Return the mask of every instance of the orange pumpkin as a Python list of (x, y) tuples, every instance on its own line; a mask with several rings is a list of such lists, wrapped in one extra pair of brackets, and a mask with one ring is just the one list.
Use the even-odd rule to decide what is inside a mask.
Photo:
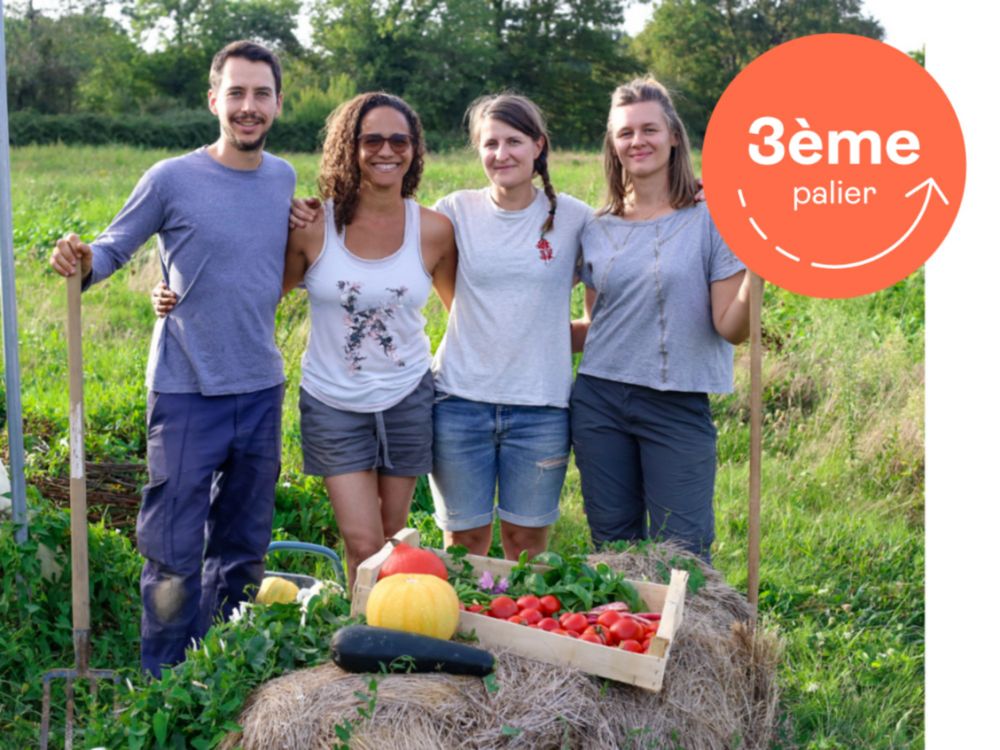
[(457, 630), (459, 619), (459, 602), (456, 592), (449, 583), (435, 576), (426, 574), (395, 574), (378, 581), (371, 591), (366, 606), (366, 618), (369, 625), (446, 639), (451, 638)]
[(378, 576), (379, 581), (389, 576), (404, 573), (415, 573), (433, 575), (447, 581), (448, 575), (445, 565), (441, 559), (431, 551), (412, 546), (402, 542), (395, 542), (395, 547), (381, 566)]

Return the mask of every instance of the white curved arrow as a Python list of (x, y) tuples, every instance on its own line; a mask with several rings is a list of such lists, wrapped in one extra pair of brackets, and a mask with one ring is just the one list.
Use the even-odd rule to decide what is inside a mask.
[(945, 205), (950, 204), (933, 177), (929, 177), (905, 194), (906, 199), (923, 189), (927, 188), (923, 204), (916, 218), (910, 227), (899, 239), (886, 249), (868, 258), (850, 263), (840, 264), (827, 264), (815, 262), (809, 263), (813, 267), (827, 269), (847, 269), (862, 266), (876, 261), (892, 252), (908, 238), (920, 223), (929, 205), (932, 193), (936, 191)]

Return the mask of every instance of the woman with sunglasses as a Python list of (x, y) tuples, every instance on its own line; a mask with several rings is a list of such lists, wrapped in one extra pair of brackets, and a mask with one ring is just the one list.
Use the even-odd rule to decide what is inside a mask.
[(455, 281), (456, 253), (452, 226), (446, 217), (420, 206), (412, 199), (422, 175), (424, 148), (422, 129), (416, 113), (400, 98), (382, 92), (361, 94), (340, 106), (330, 117), (320, 165), (319, 182), (324, 218), (290, 233), (283, 286), (287, 291), (303, 282), (309, 295), (311, 330), (303, 360), (300, 396), (302, 445), (305, 473), (323, 476), (345, 544), (351, 585), (357, 566), (405, 525), (417, 477), (431, 470), (433, 380), (430, 370), (430, 345), (422, 312), (432, 285), (446, 307), (450, 307)]
[(749, 282), (743, 265), (724, 244), (704, 205), (696, 204), (697, 185), (691, 164), (688, 138), (666, 89), (650, 77), (621, 86), (613, 93), (604, 146), (608, 202), (584, 232), (582, 277), (587, 287), (589, 330), (571, 401), (573, 445), (580, 474), (586, 514), (595, 544), (621, 539), (672, 538), (708, 561), (714, 534), (713, 498), (716, 463), (716, 435), (707, 394), (729, 392), (733, 386), (733, 345), (746, 339), (749, 328)]
[[(293, 223), (285, 256), (284, 292), (303, 284), (309, 296), (311, 331), (302, 361), (300, 395), (302, 447), (305, 473), (323, 477), (346, 548), (348, 579), (352, 588), (358, 564), (379, 550), (387, 539), (405, 526), (417, 477), (431, 471), (433, 384), (430, 349), (422, 312), (432, 285), (446, 307), (450, 307), (455, 283), (456, 253), (453, 229), (447, 217), (420, 206), (412, 199), (421, 178), (425, 148), (419, 116), (400, 98), (381, 92), (362, 94), (339, 106), (328, 119), (318, 182), (323, 203), (319, 221)], [(174, 295), (162, 287), (154, 292), (154, 306), (161, 315), (171, 309)]]

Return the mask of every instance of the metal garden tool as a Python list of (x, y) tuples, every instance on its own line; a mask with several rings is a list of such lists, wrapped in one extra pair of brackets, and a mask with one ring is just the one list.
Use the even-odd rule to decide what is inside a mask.
[(91, 695), (96, 696), (98, 679), (119, 679), (113, 670), (91, 669), (89, 662), (91, 649), (90, 636), (90, 609), (88, 555), (88, 536), (84, 447), (82, 347), (81, 322), (81, 274), (79, 269), (67, 279), (68, 320), (67, 325), (70, 383), (70, 442), (71, 559), (73, 634), (75, 664), (73, 668), (52, 670), (43, 675), (43, 697), (40, 742), (42, 750), (47, 749), (51, 709), (51, 685), (53, 680), (61, 678), (66, 680), (65, 749), (70, 750), (73, 745), (74, 705), (74, 682), (79, 679), (89, 680)]

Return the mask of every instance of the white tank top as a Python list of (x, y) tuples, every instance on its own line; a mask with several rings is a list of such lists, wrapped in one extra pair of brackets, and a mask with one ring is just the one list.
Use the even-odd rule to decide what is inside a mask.
[(409, 199), (405, 201), (405, 227), (402, 247), (384, 259), (370, 260), (356, 256), (344, 245), (344, 236), (335, 230), (332, 200), (324, 202), (325, 236), (322, 252), (305, 274), (304, 283), (309, 295), (311, 330), (302, 362), (302, 388), (315, 398), (333, 408), (366, 413), (382, 411), (399, 403), (417, 387), (430, 365), (430, 342), (424, 330), (425, 321), (422, 311), (431, 290), (431, 278), (424, 265), (420, 245), (420, 205)]

